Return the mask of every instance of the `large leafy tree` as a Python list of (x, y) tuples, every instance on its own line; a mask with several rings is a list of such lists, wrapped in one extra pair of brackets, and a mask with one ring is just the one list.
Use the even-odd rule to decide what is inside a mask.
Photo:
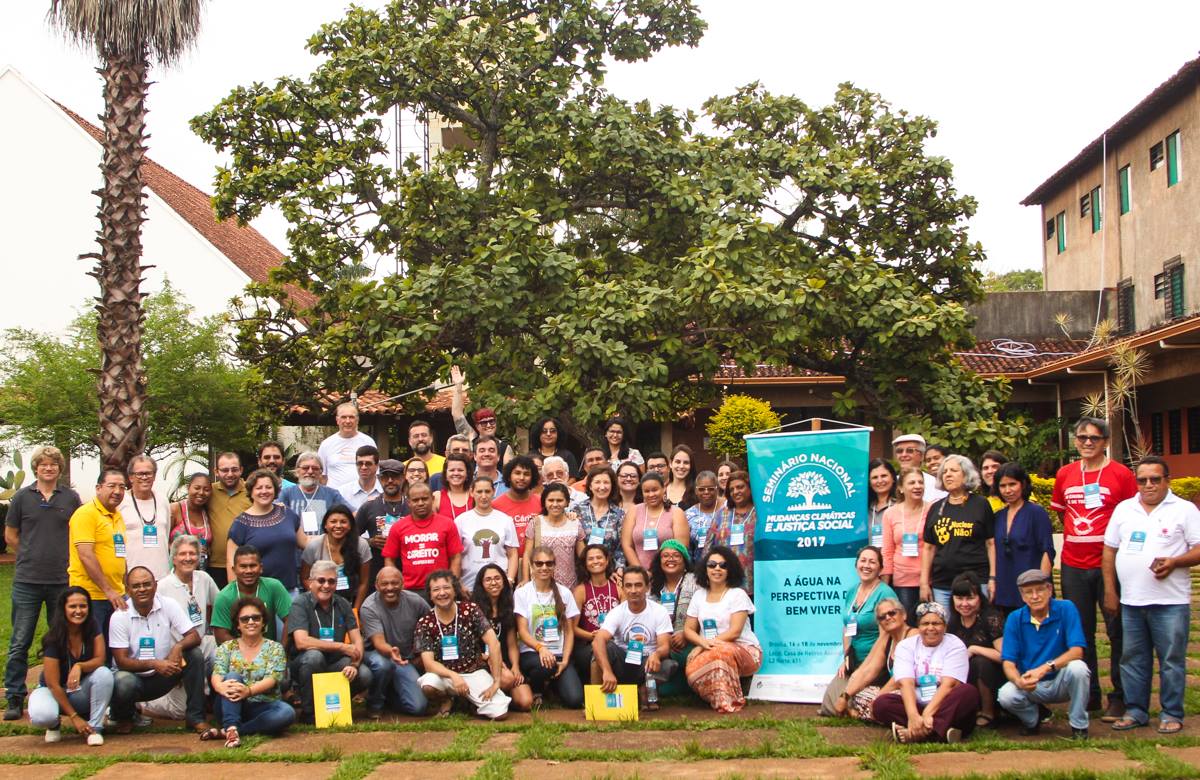
[[(829, 106), (818, 107), (750, 85), (729, 96), (710, 99), (698, 113), (623, 101), (603, 88), (604, 58), (636, 62), (669, 45), (695, 45), (704, 28), (692, 3), (682, 0), (396, 0), (381, 12), (354, 9), (310, 38), (309, 49), (324, 61), (309, 77), (238, 88), (192, 127), (232, 159), (216, 176), (217, 213), (249, 220), (269, 204), (278, 204), (289, 221), (291, 254), (270, 284), (252, 286), (241, 304), (240, 349), (270, 379), (260, 400), (277, 408), (317, 402), (327, 389), (399, 391), (431, 381), (452, 360), (467, 368), (475, 398), (525, 423), (550, 410), (577, 424), (592, 424), (616, 409), (636, 418), (665, 419), (713, 398), (711, 379), (728, 362), (753, 373), (763, 363), (846, 376), (836, 412), (882, 422), (910, 422), (933, 432), (965, 412), (991, 444), (1012, 430), (995, 416), (1005, 388), (981, 382), (948, 357), (952, 349), (969, 343), (968, 303), (980, 295), (980, 247), (968, 240), (965, 224), (975, 203), (954, 190), (949, 162), (924, 151), (935, 123), (894, 109), (876, 94), (843, 84)], [(387, 125), (380, 117), (393, 106), (457, 123), (470, 141), (433, 158), (427, 171), (410, 157), (398, 172), (386, 161)], [(346, 271), (382, 258), (402, 272), (361, 277)], [(311, 307), (283, 295), (287, 283), (316, 294)]]
[[(197, 318), (181, 293), (168, 284), (145, 300), (144, 362), (147, 379), (147, 410), (149, 415), (145, 452), (157, 456), (173, 450), (182, 452), (211, 445), (226, 449), (252, 449), (254, 410), (245, 389), (261, 382), (256, 373), (233, 364), (221, 355), (230, 338), (225, 317)], [(53, 443), (70, 457), (99, 453), (101, 442), (97, 421), (98, 402), (92, 379), (103, 358), (96, 338), (97, 312), (88, 312), (77, 318), (63, 338), (18, 328), (4, 332), (0, 352), (0, 416), (9, 434), (28, 444)]]
[(145, 99), (149, 85), (148, 70), (151, 59), (165, 66), (174, 62), (190, 47), (198, 33), (203, 0), (51, 0), (50, 21), (68, 37), (97, 53), (104, 85), (102, 185), (96, 192), (100, 200), (98, 242), (100, 251), (82, 256), (96, 259), (96, 269), (90, 273), (99, 281), (96, 325), (102, 356), (97, 382), (100, 457), (104, 465), (124, 469), (130, 458), (144, 450), (146, 423), (146, 382), (142, 356), (143, 316), (141, 226), (144, 220), (142, 163), (145, 152)]

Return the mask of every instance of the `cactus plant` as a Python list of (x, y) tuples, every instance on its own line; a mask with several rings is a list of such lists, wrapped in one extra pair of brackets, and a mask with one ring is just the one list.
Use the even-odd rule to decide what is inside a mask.
[(17, 471), (9, 470), (5, 476), (0, 478), (0, 501), (6, 501), (11, 499), (15, 493), (23, 485), (26, 475), (23, 466), (22, 458), (20, 452), (14, 452), (13, 461)]

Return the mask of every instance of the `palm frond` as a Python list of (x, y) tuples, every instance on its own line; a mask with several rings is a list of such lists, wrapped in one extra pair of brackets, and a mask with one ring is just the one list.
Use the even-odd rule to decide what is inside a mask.
[(1127, 343), (1119, 343), (1112, 348), (1112, 354), (1110, 362), (1117, 376), (1121, 378), (1127, 378), (1133, 386), (1139, 384), (1149, 374), (1151, 361), (1147, 353), (1142, 350), (1132, 347)]
[(1091, 393), (1084, 396), (1081, 402), (1081, 409), (1083, 416), (1106, 419), (1108, 415), (1104, 395), (1100, 393)]
[(148, 51), (156, 62), (165, 66), (173, 64), (190, 49), (198, 37), (205, 0), (51, 0), (48, 22), (69, 40), (83, 48), (93, 49), (103, 58), (113, 55), (128, 56)]

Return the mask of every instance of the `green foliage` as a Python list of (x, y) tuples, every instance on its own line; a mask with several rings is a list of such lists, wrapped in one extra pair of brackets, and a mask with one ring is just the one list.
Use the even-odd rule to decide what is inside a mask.
[(1187, 477), (1174, 477), (1171, 481), (1171, 490), (1180, 497), (1190, 501), (1196, 501), (1200, 496), (1200, 477), (1189, 476)]
[[(472, 378), (472, 398), (523, 424), (548, 411), (588, 428), (616, 410), (636, 419), (666, 420), (719, 396), (711, 379), (731, 362), (752, 376), (759, 366), (787, 366), (846, 377), (836, 413), (894, 423), (917, 418), (956, 441), (1005, 445), (1022, 427), (999, 417), (1008, 386), (978, 379), (948, 355), (972, 342), (966, 305), (980, 298), (981, 248), (966, 233), (976, 202), (954, 190), (950, 162), (925, 152), (935, 122), (894, 109), (878, 95), (844, 83), (825, 107), (750, 85), (705, 103), (701, 113), (623, 101), (603, 89), (604, 60), (643, 60), (666, 46), (696, 44), (705, 26), (687, 0), (568, 0), (556, 2), (396, 0), (380, 11), (355, 8), (311, 37), (308, 48), (323, 61), (309, 77), (239, 87), (191, 126), (231, 160), (215, 179), (218, 215), (249, 220), (274, 203), (290, 222), (290, 256), (268, 284), (252, 285), (238, 305), (238, 352), (268, 380), (254, 388), (257, 403), (271, 409), (330, 403), (325, 393), (377, 388), (391, 394), (430, 383), (455, 362)], [(426, 171), (413, 156), (396, 172), (385, 158), (390, 130), (381, 116), (395, 105), (421, 116), (439, 114), (460, 125), (471, 143), (439, 154)], [(399, 258), (404, 272), (363, 278), (347, 271), (380, 258)], [(312, 299), (286, 295), (287, 284), (314, 294)]]
[[(193, 311), (180, 292), (166, 283), (161, 291), (145, 299), (145, 336), (143, 342), (149, 410), (146, 452), (152, 455), (170, 449), (212, 445), (232, 449), (253, 449), (254, 439), (250, 426), (255, 414), (244, 389), (257, 382), (255, 372), (231, 365), (220, 353), (228, 340), (225, 319), (217, 316), (196, 320), (190, 317)], [(53, 443), (70, 457), (96, 453), (98, 424), (95, 374), (100, 362), (93, 311), (78, 316), (63, 338), (21, 329), (8, 330), (0, 354), (0, 416), (19, 439), (29, 444)]]
[(1029, 269), (1011, 271), (1001, 274), (989, 272), (984, 275), (982, 282), (983, 290), (988, 293), (997, 292), (1028, 291), (1039, 291), (1043, 289), (1043, 275), (1041, 271)]
[(770, 403), (750, 396), (737, 394), (727, 397), (705, 426), (710, 438), (709, 451), (727, 457), (742, 458), (746, 452), (746, 444), (743, 438), (744, 435), (779, 427), (782, 419), (772, 408)]
[(1060, 433), (1069, 430), (1071, 422), (1064, 418), (1052, 418), (1029, 425), (1025, 435), (1018, 437), (1014, 447), (1006, 452), (1009, 458), (1023, 465), (1032, 474), (1051, 476), (1055, 473), (1059, 465), (1070, 459), (1073, 451), (1060, 446)]

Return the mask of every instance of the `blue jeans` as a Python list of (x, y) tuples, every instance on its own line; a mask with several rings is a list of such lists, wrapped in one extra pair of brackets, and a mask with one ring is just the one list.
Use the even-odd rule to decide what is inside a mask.
[[(279, 735), (295, 721), (296, 713), (290, 705), (280, 700), (266, 701), (231, 701), (222, 696), (216, 695), (217, 706), (223, 728), (236, 727), (240, 735), (260, 734)], [(243, 675), (234, 672), (225, 675), (222, 680), (244, 682)]]
[[(315, 673), (340, 672), (351, 663), (350, 658), (340, 653), (324, 653), (318, 650), (307, 650), (299, 653), (290, 660), (288, 668), (293, 686), (297, 690), (301, 700), (301, 715), (307, 723), (312, 720), (314, 709), (312, 677)], [(353, 694), (371, 689), (372, 669), (362, 662), (358, 667), (358, 673), (350, 685)]]
[[(115, 610), (111, 604), (107, 599), (92, 599), (90, 602), (90, 613), (101, 630), (106, 639), (106, 641), (109, 634), (109, 626), (111, 618)], [(113, 657), (111, 651), (107, 647), (107, 641), (106, 642), (106, 665), (113, 666)]]
[(1186, 655), (1190, 618), (1189, 604), (1142, 606), (1129, 606), (1122, 604), (1120, 608), (1124, 641), (1121, 659), (1121, 675), (1126, 707), (1125, 715), (1142, 724), (1148, 723), (1153, 661), (1153, 654), (1158, 656), (1160, 672), (1160, 690), (1161, 720), (1183, 722), (1186, 679)]
[(11, 594), (12, 602), (11, 613), (12, 631), (5, 674), (6, 695), (10, 699), (24, 699), (27, 693), (26, 679), (28, 668), (28, 654), (44, 603), (47, 623), (51, 620), (60, 594), (67, 586), (62, 584), (53, 585), (13, 582)]
[(524, 652), (519, 654), (519, 668), (534, 691), (540, 695), (549, 687), (553, 687), (564, 707), (571, 709), (581, 709), (584, 704), (584, 688), (577, 671), (569, 662), (558, 678), (553, 676), (554, 669), (543, 667), (537, 652)]
[(998, 700), (1001, 707), (1015, 716), (1027, 727), (1036, 726), (1039, 717), (1038, 704), (1069, 701), (1069, 721), (1072, 728), (1086, 729), (1089, 724), (1088, 709), (1091, 671), (1083, 660), (1072, 660), (1051, 679), (1042, 679), (1033, 691), (1022, 690), (1010, 681), (1005, 683), (999, 690)]
[(420, 673), (411, 662), (403, 665), (398, 664), (374, 650), (368, 650), (364, 656), (364, 664), (371, 669), (371, 684), (367, 699), (368, 709), (379, 711), (387, 705), (400, 712), (409, 715), (423, 715), (428, 707), (428, 701), (418, 682)]
[[(103, 728), (106, 710), (109, 706), (114, 688), (114, 676), (108, 667), (102, 666), (92, 672), (81, 677), (79, 690), (67, 694), (68, 701), (77, 713), (85, 715), (90, 726), (98, 733), (103, 732)], [(34, 690), (29, 699), (29, 714), (31, 722), (35, 727), (51, 730), (60, 728), (61, 711), (58, 704), (49, 688), (44, 686)]]

